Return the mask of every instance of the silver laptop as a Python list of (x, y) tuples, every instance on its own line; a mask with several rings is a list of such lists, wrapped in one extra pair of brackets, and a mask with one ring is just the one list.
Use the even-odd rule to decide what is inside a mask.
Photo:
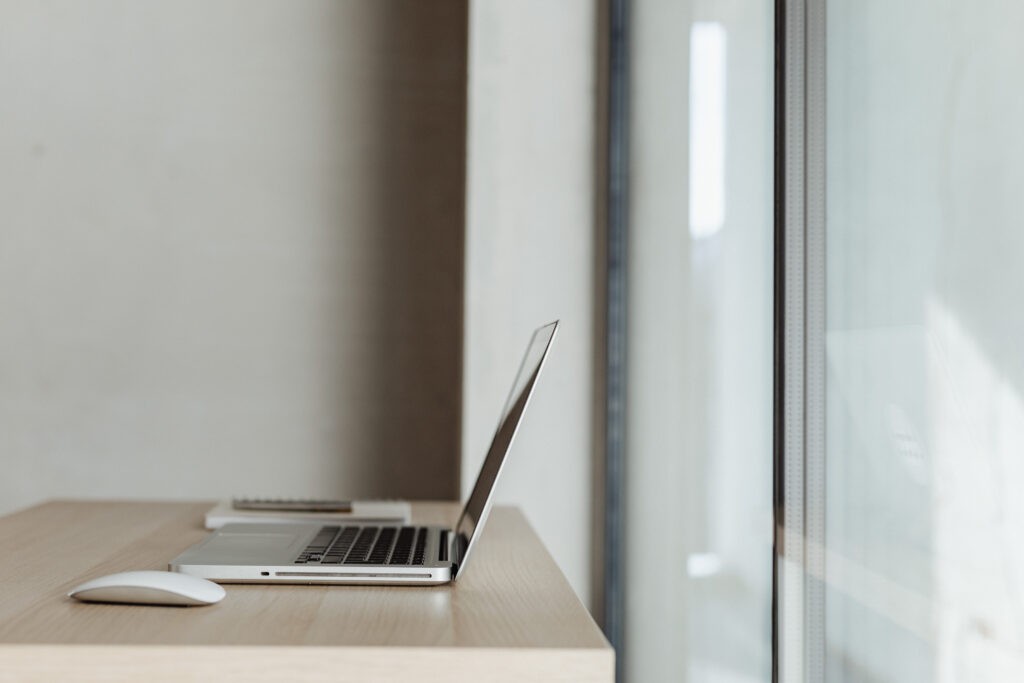
[(491, 506), (493, 490), (546, 358), (558, 325), (557, 321), (537, 329), (532, 336), (477, 480), (455, 527), (342, 524), (227, 524), (171, 561), (169, 569), (224, 583), (374, 584), (397, 585), (435, 585), (453, 581), (461, 574), (482, 530)]

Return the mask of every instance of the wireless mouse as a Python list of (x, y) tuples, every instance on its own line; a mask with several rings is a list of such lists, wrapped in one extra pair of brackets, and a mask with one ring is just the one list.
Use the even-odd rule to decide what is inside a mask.
[(223, 599), (226, 593), (220, 585), (202, 578), (166, 571), (129, 571), (101, 577), (88, 581), (76, 587), (68, 593), (69, 597), (88, 602), (124, 603), (152, 605), (187, 606), (206, 605), (216, 603)]

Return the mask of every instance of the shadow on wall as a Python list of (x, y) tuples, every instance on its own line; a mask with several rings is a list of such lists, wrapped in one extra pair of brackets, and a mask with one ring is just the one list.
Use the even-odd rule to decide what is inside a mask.
[[(335, 385), (357, 393), (337, 403), (342, 407), (365, 398), (360, 449), (364, 454), (361, 492), (412, 498), (458, 499), (462, 366), (466, 80), (468, 5), (465, 0), (426, 3), (404, 0), (388, 3), (379, 13), (382, 52), (368, 77), (372, 93), (373, 140), (367, 140), (373, 215), (364, 227), (372, 250), (371, 284), (365, 287), (366, 304), (373, 313), (360, 345), (366, 352), (365, 364), (374, 371), (349, 372), (345, 361), (329, 364), (339, 370)], [(338, 325), (345, 327), (344, 310), (339, 310)]]

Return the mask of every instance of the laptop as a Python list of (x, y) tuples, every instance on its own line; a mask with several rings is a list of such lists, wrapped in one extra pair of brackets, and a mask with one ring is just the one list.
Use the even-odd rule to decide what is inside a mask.
[(183, 552), (169, 563), (169, 569), (223, 583), (361, 584), (398, 585), (436, 585), (453, 581), (460, 575), (482, 531), (491, 506), (494, 488), (546, 358), (559, 323), (555, 321), (537, 329), (532, 335), (478, 477), (454, 528), (431, 526), (350, 524), (269, 524), (247, 523), (224, 525), (205, 540)]

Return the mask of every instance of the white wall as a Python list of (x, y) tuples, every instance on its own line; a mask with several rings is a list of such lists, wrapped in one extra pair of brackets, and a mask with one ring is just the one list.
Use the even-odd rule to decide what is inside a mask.
[(459, 445), (461, 348), (466, 2), (199, 0), (136, 2), (3, 2), (0, 29), (0, 380), (0, 512), (56, 495), (216, 497), (236, 492), (456, 497)]
[(475, 478), (529, 335), (537, 325), (559, 318), (563, 325), (498, 488), (496, 499), (521, 506), (579, 595), (588, 603), (590, 596), (592, 429), (595, 223), (594, 219), (595, 5), (581, 0), (566, 2), (477, 0), (471, 4), (470, 26), (465, 339), (462, 487), (465, 493)]

